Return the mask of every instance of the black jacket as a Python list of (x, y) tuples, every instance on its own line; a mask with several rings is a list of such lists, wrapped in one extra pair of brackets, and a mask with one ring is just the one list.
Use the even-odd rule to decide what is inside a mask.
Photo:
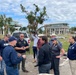
[(38, 58), (38, 66), (39, 66), (50, 63), (51, 61), (51, 49), (48, 43), (46, 43), (40, 48)]

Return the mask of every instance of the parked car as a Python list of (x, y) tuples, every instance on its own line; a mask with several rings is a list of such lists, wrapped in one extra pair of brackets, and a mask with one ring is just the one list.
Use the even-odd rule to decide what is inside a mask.
[(63, 36), (56, 36), (56, 38), (61, 39), (65, 39), (65, 37)]
[[(27, 42), (29, 45), (30, 46), (30, 39), (27, 32), (25, 31), (14, 31), (12, 34), (12, 36), (17, 37), (15, 38), (19, 39), (19, 36), (21, 33), (24, 34), (24, 38)], [(27, 51), (30, 51), (30, 47), (28, 50), (27, 48)]]
[(46, 36), (46, 34), (39, 34), (38, 36), (40, 37), (41, 36)]

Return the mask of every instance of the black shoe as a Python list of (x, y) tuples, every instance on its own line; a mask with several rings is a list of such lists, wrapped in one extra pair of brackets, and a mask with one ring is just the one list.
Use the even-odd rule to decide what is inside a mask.
[(37, 64), (33, 66), (35, 67), (39, 66), (37, 65)]
[(28, 73), (29, 71), (25, 69), (22, 71)]

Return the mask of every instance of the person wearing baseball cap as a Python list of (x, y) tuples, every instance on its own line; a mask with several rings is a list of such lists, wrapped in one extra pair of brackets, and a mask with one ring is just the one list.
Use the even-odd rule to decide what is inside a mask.
[(59, 65), (60, 57), (64, 55), (65, 52), (63, 48), (59, 45), (57, 38), (52, 38), (52, 40), (51, 40), (53, 44), (52, 43), (51, 50), (51, 60), (52, 58), (51, 62), (52, 68), (54, 71), (54, 75), (60, 75), (59, 70)]
[(4, 48), (3, 53), (3, 58), (5, 62), (6, 66), (6, 71), (7, 75), (19, 75), (19, 73), (18, 69), (17, 64), (21, 62), (24, 57), (25, 59), (25, 56), (23, 56), (15, 51), (14, 46), (16, 45), (17, 41), (17, 39), (16, 38), (12, 36), (12, 37), (9, 38), (9, 45), (8, 46)]

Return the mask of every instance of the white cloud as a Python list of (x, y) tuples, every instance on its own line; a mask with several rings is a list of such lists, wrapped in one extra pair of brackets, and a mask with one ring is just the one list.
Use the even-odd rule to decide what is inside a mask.
[[(15, 14), (13, 16), (17, 15), (18, 16), (23, 16), (24, 15), (25, 17), (25, 14), (21, 12), (20, 5), (21, 4), (23, 4), (26, 8), (28, 11), (33, 10), (34, 10), (34, 8), (33, 4), (37, 4), (40, 8), (43, 8), (43, 6), (46, 6), (47, 12), (48, 15), (50, 19), (57, 21), (55, 22), (59, 21), (57, 22), (71, 21), (76, 20), (76, 0), (51, 0), (53, 1), (49, 0), (42, 0), (44, 1), (38, 0), (0, 0), (0, 12), (9, 13), (13, 12), (11, 13)], [(19, 23), (23, 23), (22, 22), (27, 24), (26, 21), (27, 23), (26, 19), (24, 22), (24, 20)], [(23, 19), (22, 17), (21, 19)]]

